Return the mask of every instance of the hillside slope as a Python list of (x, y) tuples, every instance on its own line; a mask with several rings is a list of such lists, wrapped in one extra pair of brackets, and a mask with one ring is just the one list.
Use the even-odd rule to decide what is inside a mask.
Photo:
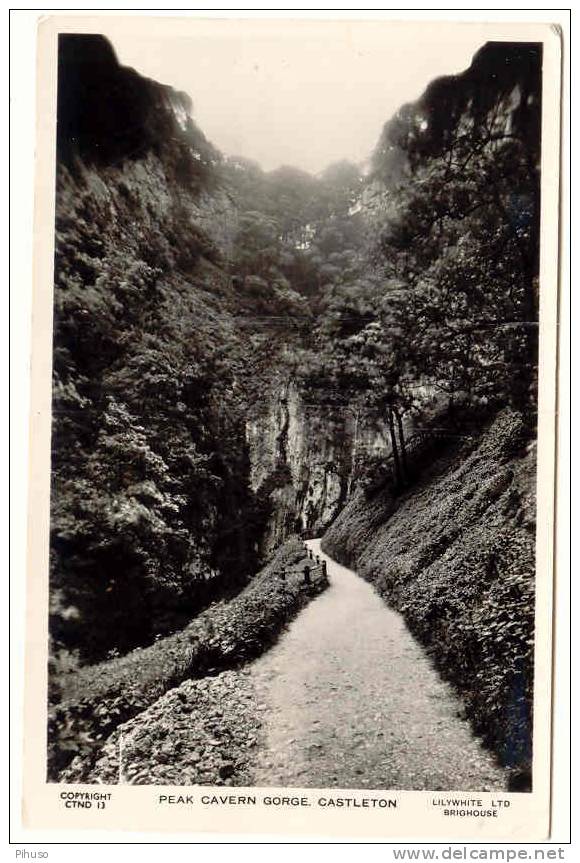
[(403, 614), (413, 634), (428, 648), (443, 676), (452, 681), (459, 690), (475, 729), (513, 771), (512, 783), (526, 785), (531, 759), (532, 689), (533, 680), (535, 495), (535, 446), (529, 442), (521, 415), (505, 409), (479, 434), (451, 445), (425, 472), (414, 487), (396, 498), (387, 488), (374, 493), (360, 492), (346, 507), (324, 537), (322, 547), (333, 558), (356, 569), (359, 574), (370, 581), (385, 600)]
[[(103, 659), (109, 651), (124, 651), (184, 624), (204, 604), (228, 590), (239, 588), (258, 567), (254, 545), (261, 532), (261, 514), (249, 481), (243, 397), (236, 385), (245, 352), (232, 314), (233, 291), (223, 264), (223, 218), (235, 219), (235, 210), (213, 180), (218, 154), (188, 117), (188, 98), (120, 66), (109, 44), (102, 37), (69, 35), (60, 37), (54, 310), (54, 352), (51, 577), (51, 633), (56, 654), (78, 652), (81, 662)], [(231, 347), (226, 361), (221, 350), (224, 343)]]

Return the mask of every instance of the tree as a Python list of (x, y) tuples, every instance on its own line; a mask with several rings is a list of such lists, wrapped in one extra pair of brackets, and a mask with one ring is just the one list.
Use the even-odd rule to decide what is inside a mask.
[(302, 358), (303, 386), (315, 403), (348, 412), (353, 421), (352, 462), (351, 479), (356, 461), (359, 429), (363, 421), (376, 427), (386, 429), (390, 442), (395, 486), (402, 489), (410, 482), (412, 472), (407, 453), (404, 421), (406, 416), (416, 408), (416, 402), (406, 380), (406, 368), (401, 340), (402, 331), (394, 325), (389, 298), (371, 281), (344, 286), (332, 294), (326, 305), (317, 330), (314, 350)]
[(242, 276), (254, 275), (266, 278), (271, 276), (278, 263), (281, 251), (280, 232), (279, 224), (272, 218), (257, 211), (248, 211), (241, 215), (235, 240), (233, 260), (233, 268), (236, 273)]
[[(394, 306), (399, 324), (406, 330), (408, 349), (406, 358), (418, 376), (427, 378), (453, 401), (458, 394), (469, 402), (512, 403), (527, 410), (534, 401), (537, 364), (539, 187), (539, 56), (532, 51), (531, 58), (511, 46), (493, 46), (492, 57), (484, 49), (465, 79), (446, 79), (431, 88), (417, 105), (407, 107), (386, 130), (375, 156), (375, 172), (386, 172), (394, 149), (404, 149), (407, 161), (406, 174), (389, 200), (385, 213), (378, 219), (378, 256), (386, 277), (397, 281), (402, 288)], [(509, 70), (494, 87), (483, 74), (491, 60), (503, 70), (507, 63)]]

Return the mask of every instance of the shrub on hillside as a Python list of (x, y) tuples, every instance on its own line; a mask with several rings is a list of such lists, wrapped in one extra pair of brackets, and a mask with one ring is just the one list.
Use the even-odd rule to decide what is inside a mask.
[(412, 632), (428, 649), (443, 676), (457, 686), (475, 730), (524, 784), (529, 781), (532, 753), (535, 537), (535, 461), (525, 418), (515, 412), (505, 409), (474, 440), (448, 445), (447, 452), (427, 470), (413, 488), (395, 499), (387, 488), (368, 498), (362, 492), (350, 502), (323, 539), (322, 548), (342, 563), (349, 564), (371, 582), (387, 602), (402, 613)]
[[(125, 652), (181, 625), (215, 597), (237, 590), (258, 567), (256, 549), (265, 527), (250, 483), (244, 405), (236, 367), (239, 342), (211, 289), (208, 267), (199, 263), (204, 255), (217, 260), (211, 241), (194, 221), (180, 189), (166, 180), (161, 163), (150, 154), (144, 164), (126, 164), (96, 171), (79, 163), (76, 177), (62, 166), (58, 172), (55, 256), (51, 548), (51, 636), (54, 661), (94, 662), (105, 658), (111, 650)], [(231, 352), (224, 358), (221, 346), (227, 341)]]
[[(326, 587), (328, 581), (320, 575), (309, 590), (305, 585), (299, 566), (305, 555), (303, 543), (294, 538), (281, 546), (271, 561), (242, 592), (228, 602), (222, 600), (212, 605), (183, 630), (160, 640), (147, 648), (135, 650), (125, 656), (71, 673), (63, 680), (61, 700), (49, 711), (49, 748), (48, 775), (50, 780), (81, 781), (103, 743), (116, 727), (145, 709), (169, 690), (185, 680), (236, 666), (259, 655), (277, 636), (282, 628), (313, 595)], [(77, 760), (70, 772), (63, 773), (75, 756)], [(287, 573), (285, 578), (280, 577), (283, 570)]]

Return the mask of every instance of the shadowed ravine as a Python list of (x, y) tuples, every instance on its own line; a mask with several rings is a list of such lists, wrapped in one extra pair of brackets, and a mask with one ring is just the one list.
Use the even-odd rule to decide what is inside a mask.
[[(287, 164), (271, 170), (212, 145), (191, 114), (200, 82), (191, 78), (191, 97), (119, 64), (113, 45), (97, 34), (59, 34), (55, 214), (50, 540), (47, 774), (50, 781), (242, 786), (254, 783), (407, 788), (503, 788), (506, 778), (489, 753), (504, 765), (512, 790), (530, 789), (532, 760), (535, 605), (537, 355), (542, 81), (542, 43), (489, 41), (463, 72), (425, 83), (424, 93), (381, 119), (374, 150), (334, 162), (315, 175)], [(307, 583), (302, 536), (322, 535), (328, 552), (361, 575), (330, 565), (331, 582)], [(471, 734), (485, 735), (486, 751)]]
[(367, 583), (320, 552), (319, 539), (307, 543), (326, 560), (331, 587), (303, 610), (274, 648), (253, 664), (250, 673), (263, 709), (264, 744), (257, 757), (254, 780), (257, 786), (340, 787), (433, 790), (498, 790), (506, 788), (506, 776), (473, 735), (467, 722), (461, 718), (461, 704), (449, 686), (441, 680), (427, 656), (410, 634), (401, 616), (387, 607)]

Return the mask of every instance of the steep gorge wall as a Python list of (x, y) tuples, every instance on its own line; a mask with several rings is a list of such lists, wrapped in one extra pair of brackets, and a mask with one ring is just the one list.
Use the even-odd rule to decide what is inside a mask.
[(237, 214), (229, 194), (214, 181), (218, 154), (188, 117), (189, 99), (119, 66), (109, 45), (102, 37), (67, 35), (60, 38), (54, 294), (54, 355), (51, 528), (51, 634), (55, 651), (80, 651), (81, 661), (95, 661), (111, 649), (123, 651), (178, 627), (212, 598), (239, 588), (258, 569), (257, 544), (264, 530), (263, 517), (249, 481), (250, 465), (245, 432), (245, 406), (241, 384), (247, 348), (236, 319), (237, 299), (225, 264)]
[(270, 502), (270, 514), (263, 544), (265, 551), (273, 548), (289, 535), (296, 532), (317, 537), (334, 521), (357, 486), (361, 464), (370, 455), (388, 458), (390, 446), (384, 434), (372, 423), (350, 411), (309, 403), (307, 394), (302, 393), (295, 382), (275, 379), (259, 406), (253, 409), (246, 425), (251, 465), (251, 484), (258, 497), (267, 496)]
[[(109, 44), (102, 37), (69, 35), (60, 38), (56, 211), (51, 572), (51, 633), (56, 661), (69, 663), (71, 652), (85, 663), (127, 650), (180, 627), (212, 599), (238, 591), (279, 543), (297, 531), (321, 531), (338, 513), (353, 482), (353, 423), (311, 405), (290, 378), (284, 360), (284, 344), (293, 331), (268, 333), (261, 302), (236, 281), (230, 258), (240, 218), (234, 191), (220, 172), (221, 157), (191, 120), (189, 98), (119, 65)], [(287, 300), (278, 311), (274, 292), (268, 313), (293, 315)], [(272, 340), (278, 343), (263, 361), (258, 358)], [(365, 434), (357, 430), (357, 447)]]
[(264, 543), (265, 547), (276, 546), (288, 533), (311, 531), (331, 521), (345, 501), (349, 467), (348, 458), (352, 440), (348, 431), (333, 435), (330, 427), (323, 436), (318, 434), (320, 425), (324, 425), (324, 418), (307, 409), (295, 385), (290, 382), (273, 391), (262, 410), (248, 422), (247, 429), (252, 467), (252, 485), (258, 495), (267, 494), (271, 502), (272, 510)]

